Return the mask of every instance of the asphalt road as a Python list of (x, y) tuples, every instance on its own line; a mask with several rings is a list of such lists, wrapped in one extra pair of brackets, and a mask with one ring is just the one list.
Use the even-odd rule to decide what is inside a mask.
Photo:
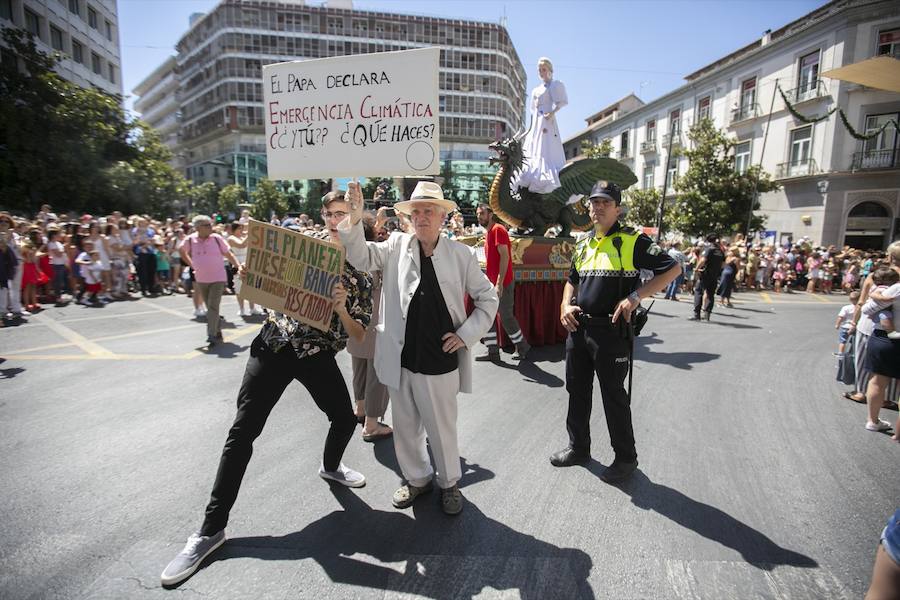
[[(532, 361), (516, 366), (506, 354), (505, 365), (476, 364), (476, 394), (460, 396), (459, 426), (466, 508), (458, 519), (442, 515), (435, 494), (400, 512), (389, 505), (400, 476), (390, 440), (366, 445), (358, 435), (349, 446), (344, 462), (368, 475), (368, 485), (360, 490), (333, 489), (316, 475), (327, 422), (298, 383), (290, 384), (259, 440), (228, 528), (229, 541), (195, 576), (173, 591), (160, 588), (159, 573), (199, 525), (229, 424), (250, 341), (259, 325), (236, 319), (234, 297), (225, 297), (226, 343), (212, 354), (198, 349), (206, 334), (183, 296), (113, 304), (101, 309), (71, 306), (46, 310), (25, 324), (0, 330), (0, 491), (0, 598), (130, 599), (135, 598), (462, 598), (591, 599), (861, 598), (867, 588), (880, 530), (900, 502), (899, 443), (864, 429), (865, 407), (839, 398), (845, 388), (834, 381), (836, 338), (832, 325), (844, 298), (739, 294), (737, 308), (716, 312), (711, 323), (691, 323), (687, 303), (658, 301), (636, 352), (633, 411), (641, 470), (621, 488), (603, 484), (597, 476), (612, 457), (597, 389), (593, 419), (594, 460), (588, 468), (554, 469), (547, 457), (566, 443), (563, 347), (536, 348)], [(349, 357), (343, 352), (338, 361), (349, 379)], [(897, 412), (884, 411), (882, 417), (894, 422)]]

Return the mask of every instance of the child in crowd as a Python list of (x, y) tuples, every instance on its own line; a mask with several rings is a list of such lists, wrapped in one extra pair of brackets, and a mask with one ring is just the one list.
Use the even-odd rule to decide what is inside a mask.
[(838, 353), (843, 354), (845, 349), (845, 345), (850, 333), (851, 328), (856, 305), (860, 296), (860, 292), (855, 291), (850, 294), (849, 303), (840, 309), (834, 328), (839, 330), (839, 342)]
[[(885, 266), (877, 269), (872, 273), (872, 279), (875, 286), (873, 292), (890, 299), (894, 299), (900, 296), (900, 274), (889, 267)], [(890, 309), (891, 303), (877, 303), (874, 298), (869, 298), (862, 308), (862, 312), (871, 316), (877, 315), (879, 324), (887, 333), (889, 339), (900, 339), (900, 332), (896, 331), (894, 324), (894, 315)]]
[(173, 286), (170, 277), (171, 270), (170, 267), (170, 257), (169, 253), (165, 251), (165, 243), (162, 238), (157, 236), (154, 241), (157, 250), (156, 257), (156, 270), (157, 280), (163, 293), (173, 293)]
[(0, 316), (2, 316), (2, 320), (0, 320), (0, 328), (5, 320), (11, 320), (14, 316), (12, 312), (8, 312), (7, 308), (9, 304), (9, 292), (14, 280), (18, 261), (8, 241), (12, 239), (6, 232), (0, 234)]
[(84, 251), (75, 259), (80, 268), (80, 273), (85, 283), (85, 291), (86, 295), (82, 297), (79, 303), (87, 306), (99, 304), (107, 304), (105, 300), (99, 298), (99, 294), (102, 288), (101, 282), (102, 278), (103, 265), (100, 259), (100, 253), (92, 247)]

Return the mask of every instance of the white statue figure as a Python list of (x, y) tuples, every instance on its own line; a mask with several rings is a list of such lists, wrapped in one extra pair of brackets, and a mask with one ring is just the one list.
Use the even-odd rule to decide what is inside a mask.
[(560, 187), (559, 171), (565, 164), (565, 157), (555, 113), (568, 104), (564, 83), (553, 79), (553, 67), (549, 58), (541, 57), (538, 61), (538, 70), (542, 83), (531, 92), (531, 124), (522, 142), (525, 162), (521, 173), (513, 185), (527, 188), (533, 193), (546, 194)]

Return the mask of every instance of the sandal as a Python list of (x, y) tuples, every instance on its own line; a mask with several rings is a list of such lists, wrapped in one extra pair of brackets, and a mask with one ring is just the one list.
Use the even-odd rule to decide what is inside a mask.
[(378, 423), (378, 427), (374, 433), (365, 433), (364, 429), (362, 439), (366, 442), (372, 442), (389, 437), (393, 436), (393, 431), (390, 427), (383, 423)]
[(894, 410), (898, 410), (898, 405), (895, 401), (885, 400), (883, 403), (882, 407), (883, 409)]
[(866, 399), (864, 395), (849, 392), (845, 392), (842, 394), (845, 399), (858, 403), (866, 403)]

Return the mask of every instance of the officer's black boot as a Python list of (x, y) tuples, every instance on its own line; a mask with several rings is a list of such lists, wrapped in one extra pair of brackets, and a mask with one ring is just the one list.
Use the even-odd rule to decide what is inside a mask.
[(564, 449), (551, 455), (550, 461), (553, 466), (560, 467), (567, 467), (577, 465), (582, 465), (587, 464), (590, 460), (590, 455), (586, 452), (578, 452), (570, 447)]
[(623, 481), (631, 477), (638, 465), (637, 460), (630, 462), (619, 461), (617, 458), (600, 476), (601, 480), (607, 483), (615, 483)]

